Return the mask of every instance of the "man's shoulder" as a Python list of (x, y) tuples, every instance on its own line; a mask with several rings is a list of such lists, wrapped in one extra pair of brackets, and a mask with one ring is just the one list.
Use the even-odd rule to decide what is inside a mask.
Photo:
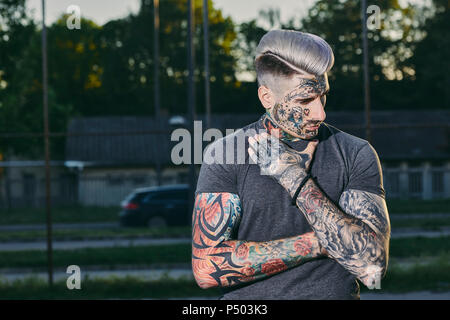
[(243, 127), (235, 129), (227, 129), (224, 136), (215, 140), (205, 148), (205, 155), (204, 164), (226, 164), (231, 165), (242, 164), (247, 158), (247, 143), (248, 137), (257, 133), (258, 128), (257, 124), (258, 120)]
[(324, 132), (321, 138), (326, 140), (331, 136), (342, 148), (354, 150), (360, 150), (370, 144), (367, 140), (361, 138), (346, 132), (334, 126), (324, 122), (325, 128)]
[(342, 155), (349, 160), (352, 165), (352, 169), (359, 167), (363, 168), (372, 167), (372, 170), (377, 171), (377, 172), (381, 170), (379, 157), (377, 152), (370, 142), (366, 140), (345, 132), (332, 126), (326, 125), (333, 134)]

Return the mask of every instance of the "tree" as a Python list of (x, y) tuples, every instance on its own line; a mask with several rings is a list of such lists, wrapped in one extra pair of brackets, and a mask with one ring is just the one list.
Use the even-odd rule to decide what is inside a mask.
[[(103, 105), (108, 105), (115, 114), (153, 114), (153, 16), (153, 1), (142, 1), (140, 12), (136, 16), (131, 15), (127, 18), (108, 22), (100, 31), (102, 70), (102, 80), (103, 96), (107, 99)], [(187, 79), (187, 10), (186, 1), (178, 0), (169, 0), (160, 2), (160, 63), (161, 101), (162, 109), (170, 113), (179, 113), (183, 114), (187, 112), (187, 93), (186, 89)], [(230, 18), (224, 18), (220, 10), (215, 9), (209, 0), (210, 59), (212, 84), (211, 88), (214, 111), (227, 109), (230, 103), (230, 95), (224, 94), (236, 85), (234, 70), (236, 59), (231, 53), (232, 43), (236, 36), (234, 24)], [(195, 0), (195, 48), (196, 68), (195, 72), (197, 99), (197, 112), (204, 110), (203, 91), (203, 80), (204, 72), (203, 67), (202, 32), (202, 0)]]
[[(101, 27), (86, 19), (81, 20), (81, 29), (69, 30), (66, 25), (67, 15), (63, 15), (48, 28), (49, 96), (50, 128), (52, 132), (65, 132), (70, 117), (79, 116), (120, 115), (153, 115), (153, 7), (151, 1), (143, 1), (138, 14), (111, 21)], [(0, 79), (0, 119), (3, 132), (42, 132), (42, 95), (41, 34), (39, 27), (26, 13), (24, 0), (10, 0), (1, 2), (2, 26), (0, 37), (0, 54), (1, 60)], [(186, 46), (187, 7), (184, 0), (170, 0), (161, 2), (161, 42), (160, 49), (161, 67), (162, 108), (171, 113), (186, 113), (186, 75), (187, 69)], [(232, 44), (236, 36), (235, 25), (231, 19), (223, 17), (221, 12), (213, 7), (213, 3), (209, 0), (210, 50), (213, 112), (222, 111), (234, 112), (241, 109), (242, 96), (232, 94), (239, 85), (234, 75), (236, 59), (232, 54)], [(203, 52), (201, 45), (202, 29), (202, 0), (195, 0), (196, 30), (196, 48), (197, 112), (202, 112), (203, 108)], [(2, 140), (0, 148), (10, 147), (13, 153), (42, 158), (41, 138), (32, 139)], [(52, 158), (64, 156), (64, 139), (52, 139)]]
[[(330, 73), (331, 89), (331, 96), (327, 107), (331, 110), (347, 110), (352, 109), (363, 110), (362, 65), (362, 40), (361, 3), (353, 1), (325, 0), (320, 0), (310, 9), (309, 14), (302, 22), (302, 28), (309, 32), (317, 34), (327, 40), (333, 48), (335, 56), (335, 65)], [(399, 84), (406, 76), (400, 66), (405, 56), (412, 54), (412, 45), (405, 39), (416, 38), (416, 33), (420, 31), (418, 25), (414, 26), (412, 21), (416, 21), (417, 8), (413, 6), (401, 7), (397, 0), (383, 0), (376, 3), (380, 10), (380, 29), (368, 29), (369, 55), (369, 70), (371, 78), (371, 97), (373, 109), (391, 109), (403, 106), (411, 106), (411, 101), (405, 100), (406, 96), (399, 97)]]
[[(42, 98), (38, 95), (41, 91), (41, 82), (37, 79), (41, 74), (39, 70), (40, 62), (36, 57), (41, 57), (39, 42), (35, 32), (36, 26), (27, 15), (24, 0), (0, 1), (0, 126), (2, 132), (30, 132), (42, 130)], [(0, 143), (0, 153), (7, 154), (14, 149), (18, 152), (26, 152), (37, 154), (41, 151), (35, 143), (19, 139), (12, 139), (13, 143), (1, 138)]]
[(450, 106), (450, 93), (448, 89), (450, 86), (450, 77), (448, 73), (450, 69), (450, 63), (448, 59), (450, 55), (450, 39), (446, 35), (450, 27), (450, 8), (447, 0), (433, 0), (432, 14), (426, 15), (424, 31), (426, 35), (423, 40), (418, 43), (411, 58), (407, 60), (414, 72), (415, 88), (418, 89), (413, 91), (413, 98), (416, 103), (423, 108), (429, 108), (448, 109)]

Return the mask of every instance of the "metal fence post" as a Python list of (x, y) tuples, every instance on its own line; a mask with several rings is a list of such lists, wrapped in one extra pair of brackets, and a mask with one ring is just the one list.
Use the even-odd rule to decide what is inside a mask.
[(49, 133), (48, 102), (48, 87), (47, 64), (47, 38), (45, 20), (45, 0), (42, 0), (42, 52), (43, 94), (44, 141), (45, 147), (45, 166), (46, 188), (46, 215), (47, 237), (47, 249), (48, 271), (48, 281), (50, 288), (53, 284), (52, 238), (51, 204), (51, 199), (50, 162)]

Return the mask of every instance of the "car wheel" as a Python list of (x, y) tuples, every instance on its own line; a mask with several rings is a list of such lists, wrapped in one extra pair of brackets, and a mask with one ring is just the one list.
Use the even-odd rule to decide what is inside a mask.
[(154, 218), (150, 218), (148, 222), (148, 227), (153, 228), (159, 228), (166, 227), (167, 225), (167, 223), (165, 219), (161, 217), (152, 217)]

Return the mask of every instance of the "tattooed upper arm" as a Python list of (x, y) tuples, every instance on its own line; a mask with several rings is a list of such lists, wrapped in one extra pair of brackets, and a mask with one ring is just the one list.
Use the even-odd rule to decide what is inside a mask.
[(378, 235), (388, 237), (390, 236), (390, 223), (386, 203), (384, 198), (376, 194), (365, 191), (351, 189), (343, 192), (339, 200), (339, 205), (345, 213), (361, 220), (372, 228)]
[(193, 234), (193, 242), (194, 246), (199, 246), (199, 243), (207, 243), (211, 246), (219, 244), (220, 242), (229, 240), (240, 221), (241, 215), (241, 203), (238, 194), (222, 192), (224, 193), (201, 193), (197, 195), (193, 213), (193, 226), (192, 230)]
[(259, 242), (240, 240), (233, 240), (235, 231), (237, 231), (242, 213), (239, 196), (231, 193), (199, 193), (196, 198), (193, 217), (192, 262), (193, 272), (198, 285), (202, 288), (208, 288), (218, 286), (229, 286), (261, 279), (283, 271), (322, 255), (320, 244), (314, 232), (307, 233), (287, 238)]
[[(228, 274), (224, 271), (221, 271), (218, 265), (220, 264), (219, 259), (209, 256), (222, 254), (225, 259), (231, 262), (231, 253), (225, 250), (228, 246), (220, 244), (225, 241), (229, 240), (239, 223), (241, 216), (241, 203), (238, 195), (224, 192), (222, 193), (201, 193), (196, 196), (193, 213), (192, 242), (192, 264), (194, 275), (199, 285), (204, 288), (222, 284), (221, 276)], [(236, 271), (229, 269), (229, 275), (237, 275)], [(216, 267), (215, 273), (211, 267)]]

